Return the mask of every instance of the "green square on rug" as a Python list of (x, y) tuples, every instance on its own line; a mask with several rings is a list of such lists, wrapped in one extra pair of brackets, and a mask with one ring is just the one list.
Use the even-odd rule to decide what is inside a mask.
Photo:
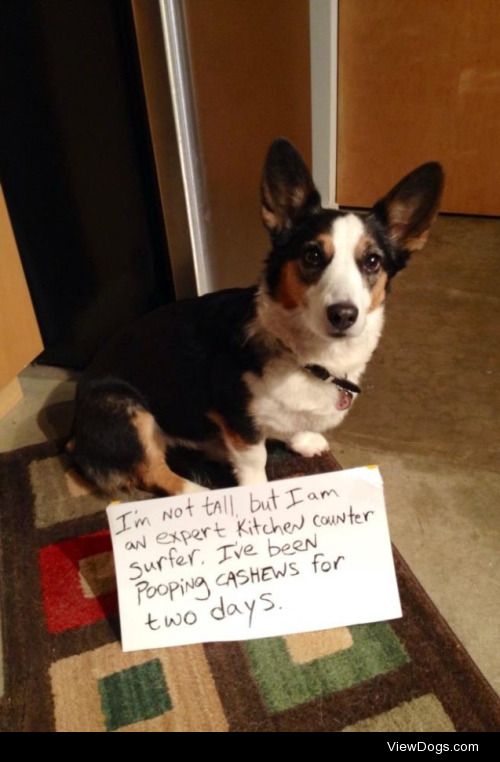
[(244, 644), (251, 663), (252, 671), (268, 708), (271, 712), (280, 712), (324, 695), (343, 690), (390, 671), (408, 662), (409, 658), (404, 648), (388, 623), (376, 623), (351, 627), (352, 643), (350, 648), (301, 664), (295, 663), (287, 647), (286, 639), (282, 637), (248, 641)]
[(132, 667), (102, 678), (99, 682), (99, 688), (103, 713), (106, 719), (106, 727), (108, 731), (158, 716), (172, 708), (172, 703), (168, 692), (162, 667), (159, 659), (154, 659), (139, 666)]

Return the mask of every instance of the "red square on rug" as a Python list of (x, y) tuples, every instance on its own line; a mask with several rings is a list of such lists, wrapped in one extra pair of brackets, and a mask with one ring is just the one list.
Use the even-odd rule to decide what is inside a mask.
[[(96, 595), (91, 592), (92, 588), (82, 576), (82, 569), (92, 566), (103, 567), (110, 564), (99, 563), (99, 559), (108, 559), (112, 551), (110, 535), (106, 529), (94, 533), (62, 541), (42, 548), (39, 553), (43, 602), (48, 632), (56, 633), (94, 623), (118, 612), (118, 605), (116, 588), (113, 582), (108, 580), (106, 585), (98, 584), (94, 587)], [(91, 564), (85, 563), (88, 558), (98, 562)]]

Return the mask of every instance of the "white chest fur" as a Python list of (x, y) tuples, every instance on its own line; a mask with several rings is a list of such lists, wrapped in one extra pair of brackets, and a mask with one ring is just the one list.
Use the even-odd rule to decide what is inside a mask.
[(307, 364), (314, 363), (326, 367), (332, 375), (358, 382), (378, 342), (383, 324), (383, 309), (378, 309), (369, 315), (366, 327), (361, 336), (331, 341), (327, 347), (311, 346), (299, 353), (284, 354), (268, 362), (262, 375), (247, 374), (245, 380), (252, 396), (250, 411), (253, 418), (266, 437), (288, 438), (295, 433), (304, 431), (323, 432), (339, 425), (348, 411), (335, 408), (340, 395), (334, 384), (318, 379), (301, 368)]

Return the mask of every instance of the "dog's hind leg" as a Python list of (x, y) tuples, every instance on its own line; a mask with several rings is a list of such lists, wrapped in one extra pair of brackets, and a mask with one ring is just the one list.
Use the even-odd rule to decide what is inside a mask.
[(170, 469), (166, 462), (166, 437), (150, 412), (145, 401), (137, 390), (120, 380), (111, 378), (82, 383), (78, 390), (72, 438), (68, 444), (67, 450), (82, 475), (106, 494), (113, 496), (118, 490), (136, 487), (162, 494), (176, 494), (203, 491), (202, 487), (179, 476)]
[(178, 475), (170, 469), (166, 462), (165, 457), (167, 442), (165, 434), (158, 425), (151, 413), (144, 410), (137, 410), (131, 421), (137, 432), (140, 441), (143, 447), (143, 457), (136, 469), (136, 473), (139, 485), (148, 491), (173, 495), (205, 491), (205, 488)]

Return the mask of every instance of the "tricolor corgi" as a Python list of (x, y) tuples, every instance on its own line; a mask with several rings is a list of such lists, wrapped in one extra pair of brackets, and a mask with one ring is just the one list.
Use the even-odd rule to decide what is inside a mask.
[(443, 171), (437, 162), (426, 163), (406, 176), (364, 216), (322, 207), (319, 193), (301, 156), (287, 140), (279, 139), (272, 143), (265, 161), (261, 190), (263, 221), (272, 243), (258, 286), (231, 289), (173, 303), (148, 314), (108, 344), (85, 373), (78, 387), (73, 432), (68, 448), (82, 474), (108, 495), (133, 486), (157, 493), (178, 494), (205, 489), (175, 473), (168, 465), (168, 448), (180, 444), (229, 461), (240, 486), (266, 481), (266, 439), (276, 438), (307, 458), (329, 449), (324, 433), (341, 424), (359, 390), (360, 379), (382, 333), (385, 301), (391, 279), (425, 243), (438, 208), (443, 185)]

